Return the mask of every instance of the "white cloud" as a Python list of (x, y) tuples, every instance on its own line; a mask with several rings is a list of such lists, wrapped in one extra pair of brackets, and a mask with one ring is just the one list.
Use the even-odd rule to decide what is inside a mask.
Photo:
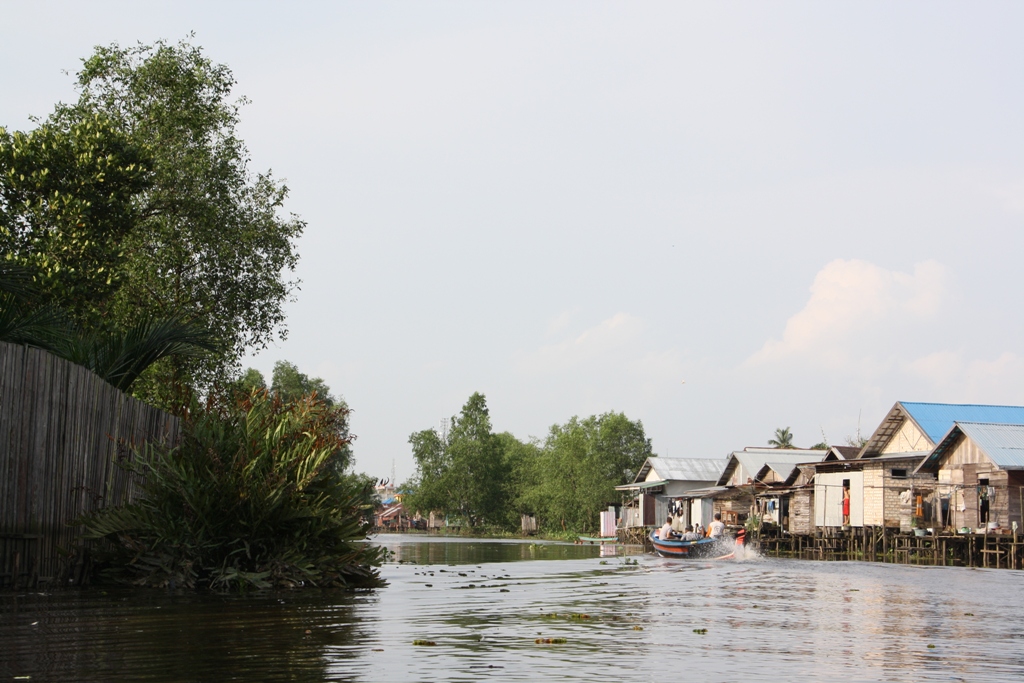
[(537, 350), (524, 356), (518, 364), (521, 371), (540, 374), (560, 372), (599, 360), (620, 360), (621, 351), (641, 336), (644, 326), (642, 320), (625, 312), (619, 312), (595, 326), (588, 329), (576, 336), (555, 344), (544, 346)]
[(804, 308), (788, 319), (781, 339), (768, 339), (760, 350), (745, 361), (744, 366), (753, 367), (792, 360), (834, 369), (867, 365), (875, 367), (884, 364), (885, 348), (897, 335), (911, 334), (935, 318), (947, 296), (945, 267), (934, 261), (926, 261), (915, 265), (912, 273), (887, 270), (865, 261), (839, 259), (829, 263), (818, 272), (810, 289), (811, 295)]

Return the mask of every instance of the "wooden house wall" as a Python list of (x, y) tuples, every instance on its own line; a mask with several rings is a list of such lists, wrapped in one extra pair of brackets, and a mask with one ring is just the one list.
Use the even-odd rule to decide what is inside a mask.
[(725, 485), (728, 486), (737, 486), (746, 485), (748, 481), (753, 475), (753, 473), (748, 473), (741, 463), (737, 461)]
[(911, 420), (905, 419), (900, 428), (890, 439), (881, 450), (882, 454), (900, 453), (930, 450), (934, 445), (926, 435), (917, 428)]
[(802, 465), (798, 466), (798, 471), (799, 473), (793, 485), (798, 486), (804, 486), (812, 482), (814, 478), (816, 470), (815, 465), (812, 464), (808, 465)]
[(1024, 471), (1011, 471), (1007, 473), (1008, 475), (1008, 486), (1007, 490), (1008, 504), (1007, 512), (1010, 526), (1015, 521), (1017, 522), (1019, 531), (1024, 533)]
[(812, 488), (795, 490), (790, 498), (789, 511), (788, 530), (794, 534), (810, 534), (814, 533), (813, 516), (813, 505), (814, 497)]
[(754, 497), (752, 493), (741, 493), (733, 492), (729, 498), (721, 498), (713, 500), (713, 512), (722, 514), (722, 520), (727, 523), (736, 524), (740, 524), (744, 523), (750, 511), (754, 501)]
[(178, 419), (130, 397), (111, 386), (90, 371), (38, 349), (0, 342), (0, 584), (11, 582), (17, 563), (19, 576), (27, 572), (43, 578), (57, 577), (60, 566), (59, 548), (71, 549), (79, 542), (78, 531), (68, 523), (100, 507), (128, 502), (136, 495), (138, 481), (117, 463), (133, 458), (133, 449), (147, 442), (173, 443), (178, 437)]
[(1021, 514), (1021, 488), (1024, 484), (1024, 472), (1003, 470), (995, 463), (969, 438), (962, 436), (940, 462), (937, 474), (941, 492), (949, 497), (951, 510), (948, 523), (955, 528), (967, 527), (973, 529), (983, 527), (980, 512), (979, 480), (987, 479), (995, 494), (989, 501), (989, 522), (995, 522), (1001, 527), (1008, 528), (1016, 521), (1019, 528), (1024, 529), (1024, 519)]

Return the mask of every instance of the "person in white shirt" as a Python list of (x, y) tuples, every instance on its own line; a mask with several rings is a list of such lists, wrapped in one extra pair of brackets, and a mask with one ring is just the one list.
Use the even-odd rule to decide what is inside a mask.
[(680, 538), (680, 540), (687, 541), (695, 541), (700, 539), (700, 535), (696, 533), (691, 525), (687, 525), (684, 532)]
[(717, 539), (723, 536), (725, 529), (725, 525), (721, 520), (721, 513), (715, 513), (713, 522), (711, 522), (708, 528), (708, 536), (711, 538)]
[(666, 540), (671, 539), (675, 535), (672, 528), (672, 522), (673, 520), (671, 516), (669, 516), (666, 522), (660, 530), (658, 536), (660, 540)]

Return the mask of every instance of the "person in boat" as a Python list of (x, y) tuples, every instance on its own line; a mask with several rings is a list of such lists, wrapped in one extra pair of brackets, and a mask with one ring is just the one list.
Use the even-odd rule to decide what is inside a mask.
[(685, 541), (695, 541), (700, 539), (702, 537), (694, 531), (694, 527), (691, 525), (687, 525), (685, 528), (685, 532), (680, 536), (680, 540)]
[(721, 520), (721, 513), (715, 513), (713, 521), (709, 524), (708, 531), (708, 538), (719, 539), (724, 535), (725, 525)]
[(670, 540), (678, 537), (677, 533), (673, 531), (672, 526), (673, 518), (669, 516), (666, 522), (659, 531), (658, 538), (661, 540)]

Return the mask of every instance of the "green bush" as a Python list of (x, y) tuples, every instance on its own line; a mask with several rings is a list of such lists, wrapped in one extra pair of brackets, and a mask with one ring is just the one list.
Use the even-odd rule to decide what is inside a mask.
[(104, 509), (82, 520), (86, 538), (104, 539), (97, 553), (104, 576), (148, 586), (208, 587), (219, 591), (308, 585), (358, 587), (382, 586), (377, 569), (383, 560), (383, 550), (368, 544), (363, 485), (343, 472), (341, 465), (349, 438), (343, 427), (348, 410), (312, 396), (286, 402), (263, 390), (237, 399), (215, 399), (185, 414), (181, 441), (173, 447), (147, 446), (127, 466), (140, 477), (141, 495), (133, 504)]

